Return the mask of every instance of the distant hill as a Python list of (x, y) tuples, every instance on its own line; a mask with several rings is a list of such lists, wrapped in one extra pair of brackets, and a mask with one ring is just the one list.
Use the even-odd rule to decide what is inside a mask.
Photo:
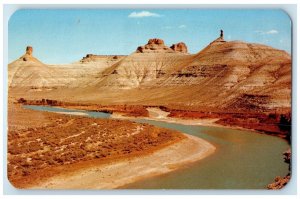
[(85, 57), (81, 60), (75, 63), (70, 64), (54, 65), (48, 65), (43, 63), (36, 58), (32, 54), (32, 46), (30, 55), (26, 50), (26, 53), (18, 59), (8, 65), (8, 75), (9, 73), (8, 83), (9, 87), (14, 88), (21, 88), (25, 91), (32, 90), (32, 89), (41, 91), (44, 89), (50, 90), (54, 88), (70, 88), (87, 87), (91, 81), (97, 77), (97, 73), (107, 68), (124, 57), (125, 56), (95, 56), (90, 54)]

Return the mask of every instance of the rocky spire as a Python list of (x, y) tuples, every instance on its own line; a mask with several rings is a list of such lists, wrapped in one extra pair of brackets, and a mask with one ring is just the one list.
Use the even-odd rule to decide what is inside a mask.
[(27, 46), (26, 49), (26, 55), (32, 56), (33, 50), (34, 49), (30, 46)]
[(27, 46), (26, 49), (25, 55), (24, 55), (20, 58), (24, 61), (28, 61), (32, 59), (33, 48), (31, 46)]
[(224, 32), (221, 28), (220, 32), (220, 36), (209, 44), (212, 45), (217, 45), (222, 44), (227, 41), (224, 40)]
[(26, 61), (32, 61), (42, 63), (39, 61), (34, 57), (33, 56), (33, 48), (32, 46), (28, 46), (27, 45), (25, 54), (21, 57), (20, 58), (21, 60)]
[(220, 33), (220, 38), (223, 39), (223, 30), (221, 28)]

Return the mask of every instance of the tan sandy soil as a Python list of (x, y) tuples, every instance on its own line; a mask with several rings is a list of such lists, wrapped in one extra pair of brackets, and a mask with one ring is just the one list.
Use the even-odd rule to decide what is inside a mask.
[(188, 139), (182, 140), (172, 145), (156, 151), (150, 155), (130, 158), (113, 162), (108, 164), (98, 165), (83, 169), (74, 175), (64, 175), (64, 174), (54, 177), (45, 183), (42, 183), (37, 186), (29, 187), (36, 189), (44, 188), (51, 189), (113, 189), (148, 177), (162, 174), (173, 171), (189, 163), (197, 161), (206, 157), (215, 151), (215, 147), (207, 142), (199, 138), (190, 135), (186, 135)]
[(20, 108), (20, 105), (16, 105), (11, 102), (13, 101), (8, 100), (8, 126), (9, 130), (18, 130), (26, 128), (33, 128), (50, 125), (51, 121), (48, 116), (50, 115), (44, 112), (37, 112), (34, 114), (32, 114), (32, 111)]
[(169, 112), (161, 110), (160, 108), (147, 108), (147, 109), (149, 113), (149, 117), (152, 118), (166, 118), (169, 114)]

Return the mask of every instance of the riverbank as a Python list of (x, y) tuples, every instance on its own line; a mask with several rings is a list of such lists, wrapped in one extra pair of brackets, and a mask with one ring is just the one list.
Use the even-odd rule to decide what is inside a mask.
[[(149, 120), (160, 121), (170, 123), (174, 123), (186, 125), (197, 125), (204, 126), (219, 127), (237, 130), (241, 130), (252, 131), (257, 133), (261, 133), (263, 132), (252, 129), (247, 129), (242, 127), (226, 125), (223, 125), (216, 123), (219, 119), (185, 119), (170, 117), (167, 116), (170, 115), (170, 112), (165, 111), (159, 108), (147, 108), (149, 115), (148, 117), (140, 117), (140, 119), (145, 119)], [(289, 182), (290, 178), (290, 173), (288, 173), (285, 177), (281, 177), (277, 176), (274, 180), (275, 180), (275, 182), (268, 185), (267, 186), (268, 189), (280, 189), (282, 188)], [(132, 119), (132, 117), (125, 116), (119, 113), (113, 113), (112, 116), (113, 118), (126, 119)], [(290, 165), (290, 161), (284, 161), (287, 163)], [(279, 136), (277, 135), (278, 137), (283, 138), (285, 137)], [(276, 134), (271, 134), (275, 135), (276, 137)], [(289, 154), (290, 156), (290, 152), (289, 150)]]
[[(291, 119), (290, 109), (286, 108), (273, 110), (262, 110), (257, 112), (249, 110), (248, 111), (234, 110), (219, 110), (196, 107), (181, 107), (170, 105), (172, 106), (163, 106), (123, 104), (106, 105), (85, 103), (60, 101), (51, 99), (33, 100), (28, 100), (20, 97), (16, 102), (27, 105), (42, 105), (72, 109), (110, 113), (115, 115), (113, 117), (120, 119), (125, 118), (142, 118), (161, 121), (166, 121), (170, 123), (175, 123), (189, 125), (194, 125), (209, 126), (222, 127), (231, 129), (246, 130), (264, 134), (276, 136), (285, 139), (290, 143)], [(151, 108), (153, 113), (148, 112)], [(156, 114), (153, 109), (157, 109)]]
[(205, 118), (201, 119), (185, 119), (172, 117), (168, 117), (169, 113), (169, 112), (161, 110), (160, 108), (147, 108), (147, 109), (149, 116), (147, 117), (133, 117), (125, 115), (121, 113), (115, 112), (112, 113), (111, 117), (115, 119), (144, 119), (158, 121), (170, 123), (173, 123), (185, 125), (208, 126), (213, 127), (219, 127), (231, 129), (240, 130), (254, 131), (255, 133), (255, 130), (251, 129), (247, 129), (242, 127), (234, 126), (229, 126), (223, 125), (216, 123), (219, 119), (218, 118), (206, 119)]
[(35, 189), (63, 189), (113, 189), (147, 178), (167, 173), (173, 171), (193, 162), (198, 161), (210, 155), (215, 151), (215, 147), (202, 139), (190, 135), (184, 134), (187, 138), (169, 146), (156, 151), (150, 154), (111, 162), (111, 163), (99, 165), (96, 164), (87, 168), (80, 170), (73, 175), (64, 174), (54, 177), (45, 183), (40, 184), (37, 186), (29, 187)]

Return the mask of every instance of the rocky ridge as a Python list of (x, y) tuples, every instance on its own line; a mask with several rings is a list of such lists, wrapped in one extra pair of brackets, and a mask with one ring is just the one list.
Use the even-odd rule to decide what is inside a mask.
[(113, 62), (118, 61), (123, 58), (127, 56), (125, 55), (100, 55), (88, 54), (80, 60), (80, 63), (98, 62), (104, 61), (111, 62), (109, 61)]
[(136, 53), (171, 53), (178, 52), (187, 53), (187, 47), (185, 43), (181, 42), (177, 44), (174, 44), (170, 47), (166, 46), (163, 40), (162, 39), (154, 38), (149, 40), (147, 44), (143, 46), (139, 46), (136, 51)]

